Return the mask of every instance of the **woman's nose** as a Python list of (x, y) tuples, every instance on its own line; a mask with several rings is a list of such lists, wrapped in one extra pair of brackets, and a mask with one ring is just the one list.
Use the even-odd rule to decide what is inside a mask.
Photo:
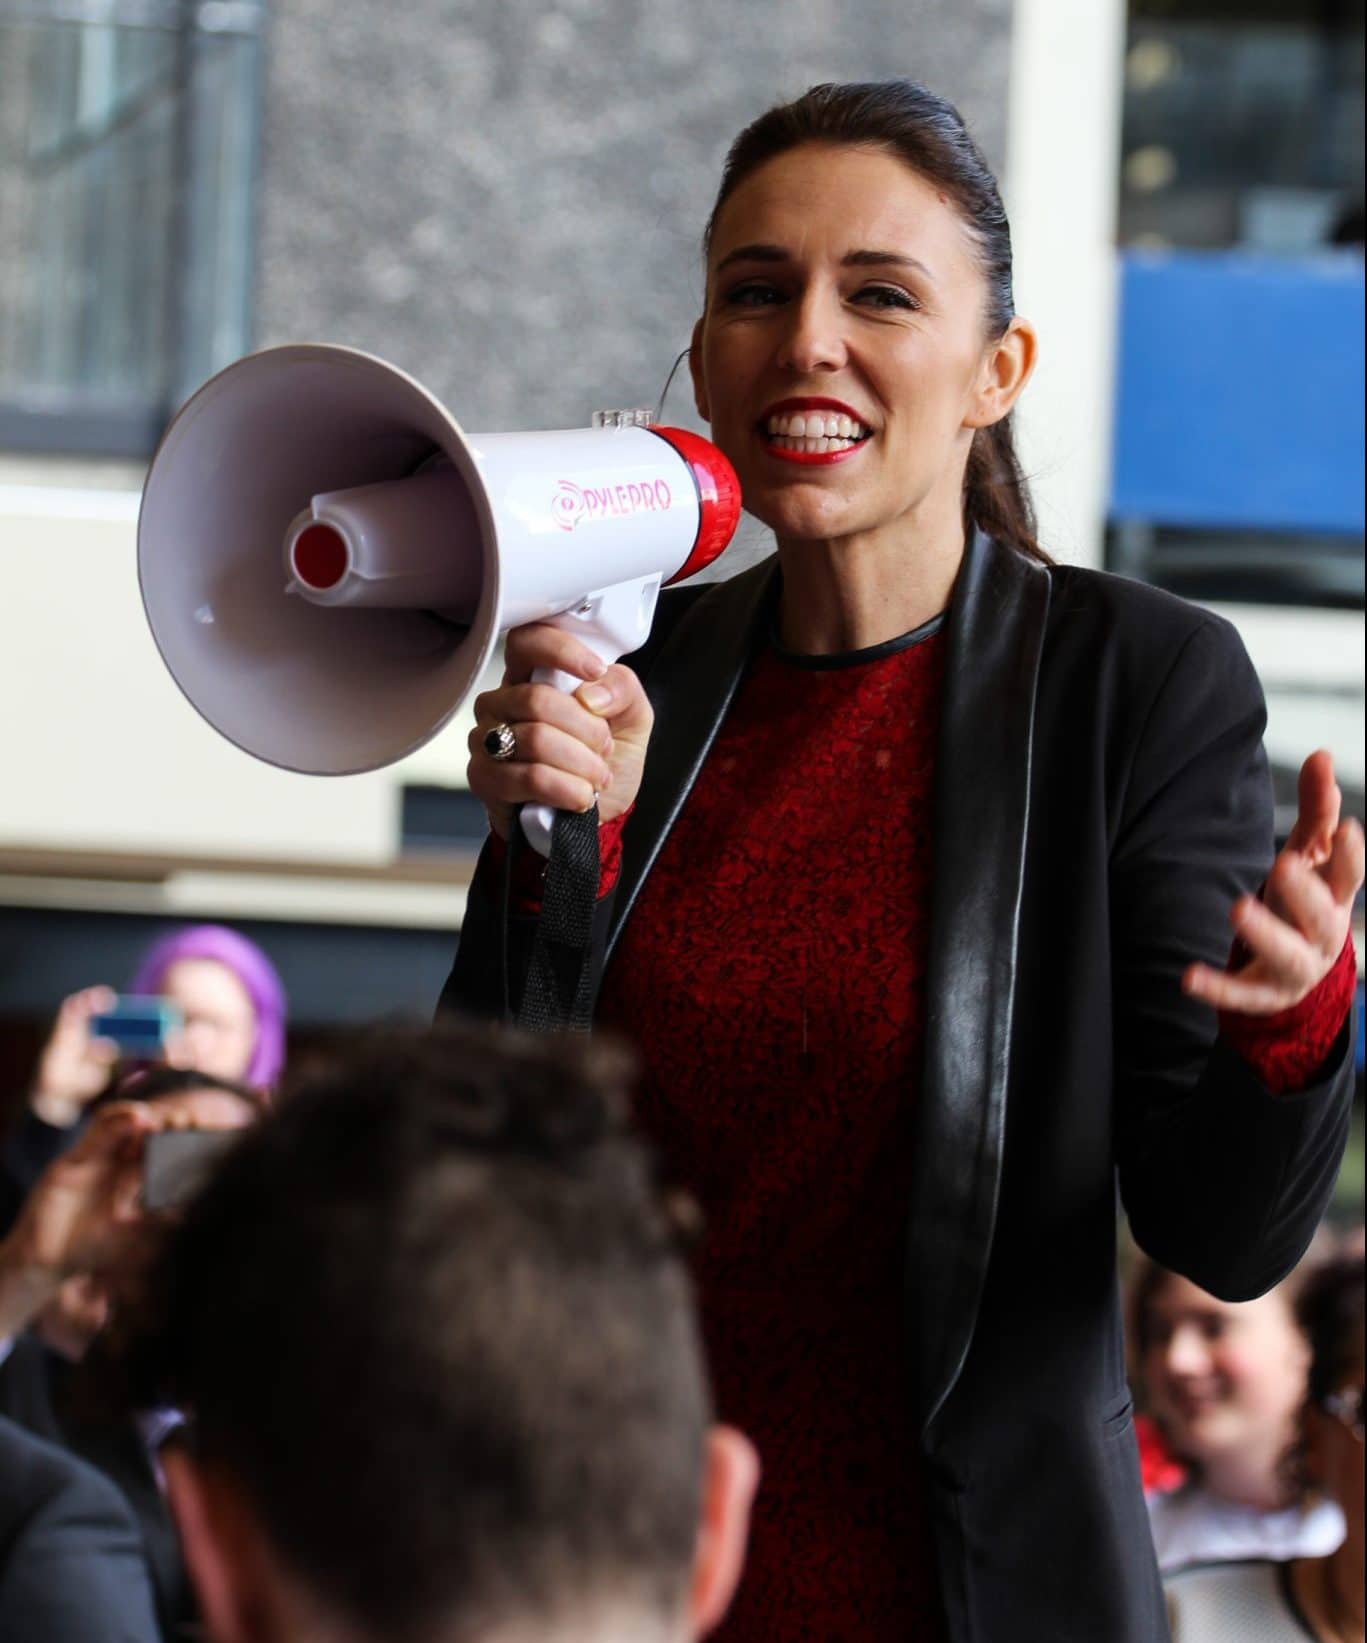
[(1200, 1330), (1191, 1325), (1183, 1325), (1174, 1330), (1168, 1341), (1165, 1356), (1165, 1366), (1171, 1374), (1195, 1376), (1204, 1372), (1208, 1364), (1209, 1354)]
[(839, 369), (846, 363), (846, 346), (840, 304), (821, 292), (809, 292), (790, 307), (788, 328), (783, 338), (777, 363), (797, 374)]

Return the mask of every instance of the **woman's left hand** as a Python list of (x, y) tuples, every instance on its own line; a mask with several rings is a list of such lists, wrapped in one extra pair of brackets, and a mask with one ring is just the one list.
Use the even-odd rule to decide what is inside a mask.
[(1189, 966), (1182, 979), (1185, 992), (1219, 1009), (1250, 1015), (1267, 1015), (1295, 1006), (1326, 976), (1338, 958), (1348, 933), (1353, 901), (1364, 879), (1364, 830), (1355, 818), (1340, 822), (1341, 792), (1334, 778), (1332, 755), (1322, 749), (1310, 755), (1300, 771), (1298, 819), (1267, 880), (1261, 900), (1247, 895), (1234, 904), (1231, 916), (1236, 933), (1252, 957), (1238, 971), (1222, 971), (1200, 963)]

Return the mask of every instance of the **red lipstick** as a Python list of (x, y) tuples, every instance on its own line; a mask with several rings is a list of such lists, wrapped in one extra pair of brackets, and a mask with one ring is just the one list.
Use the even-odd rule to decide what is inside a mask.
[(785, 399), (771, 405), (760, 418), (758, 431), (766, 446), (767, 453), (775, 459), (799, 465), (830, 465), (841, 462), (855, 455), (870, 440), (867, 434), (855, 443), (841, 450), (821, 452), (786, 449), (775, 445), (767, 427), (769, 420), (776, 417), (812, 411), (827, 411), (845, 416), (863, 428), (870, 427), (862, 415), (845, 402), (825, 396), (799, 396)]
[(828, 465), (841, 462), (858, 454), (868, 441), (862, 440), (846, 449), (833, 452), (803, 452), (779, 448), (772, 445), (768, 445), (768, 455), (779, 460), (804, 465)]

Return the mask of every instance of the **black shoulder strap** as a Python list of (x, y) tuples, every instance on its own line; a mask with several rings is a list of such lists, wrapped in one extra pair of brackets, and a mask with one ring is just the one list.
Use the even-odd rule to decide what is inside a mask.
[[(594, 914), (600, 879), (599, 818), (596, 804), (588, 813), (555, 812), (551, 849), (544, 879), (542, 901), (521, 1001), (515, 1017), (517, 1027), (536, 1032), (567, 1030), (585, 1032), (590, 1030), (593, 999), (590, 955)], [(509, 855), (527, 846), (515, 821)]]

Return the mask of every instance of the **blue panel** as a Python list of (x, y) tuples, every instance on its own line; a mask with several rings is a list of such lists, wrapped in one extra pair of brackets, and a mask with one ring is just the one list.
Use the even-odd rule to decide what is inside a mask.
[(1111, 516), (1165, 525), (1361, 534), (1364, 527), (1364, 282), (1362, 257), (1346, 252), (1298, 262), (1240, 253), (1128, 253), (1123, 257)]

